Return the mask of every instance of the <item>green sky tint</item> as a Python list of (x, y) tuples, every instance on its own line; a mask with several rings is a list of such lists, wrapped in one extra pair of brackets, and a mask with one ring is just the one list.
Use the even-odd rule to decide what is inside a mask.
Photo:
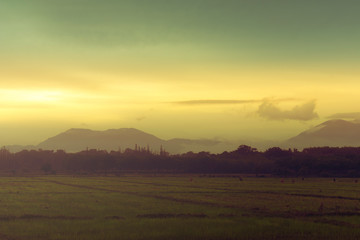
[(332, 57), (350, 61), (358, 60), (360, 53), (357, 47), (360, 37), (358, 25), (360, 6), (358, 1), (295, 1), (281, 0), (267, 1), (215, 0), (167, 0), (162, 1), (86, 0), (66, 1), (47, 0), (15, 1), (1, 1), (1, 50), (13, 54), (47, 57), (80, 58), (84, 55), (90, 57), (109, 58), (122, 61), (132, 57), (141, 62), (140, 57), (161, 61), (181, 59), (192, 60), (210, 60), (215, 61), (219, 58), (226, 61), (264, 61), (268, 60), (283, 61), (331, 61)]

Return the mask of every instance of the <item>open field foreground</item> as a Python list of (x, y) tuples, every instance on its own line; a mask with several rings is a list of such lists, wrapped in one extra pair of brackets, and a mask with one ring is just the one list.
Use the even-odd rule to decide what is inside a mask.
[(0, 239), (211, 239), (360, 239), (360, 183), (353, 179), (332, 179), (328, 178), (316, 179), (292, 179), (243, 177), (241, 181), (237, 176), (217, 177), (194, 175), (162, 176), (136, 175), (115, 177), (80, 177), (58, 176), (18, 177), (0, 177)]

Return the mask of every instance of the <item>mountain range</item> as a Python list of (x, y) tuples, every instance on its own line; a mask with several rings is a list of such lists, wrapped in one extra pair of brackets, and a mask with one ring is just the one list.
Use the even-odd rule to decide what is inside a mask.
[(70, 129), (53, 137), (51, 137), (37, 145), (22, 146), (14, 145), (5, 147), (11, 151), (16, 152), (25, 149), (29, 150), (33, 149), (54, 150), (61, 149), (70, 152), (78, 152), (87, 149), (100, 149), (109, 151), (114, 150), (124, 150), (128, 148), (132, 149), (136, 148), (148, 148), (155, 152), (159, 152), (161, 148), (173, 154), (191, 151), (195, 152), (206, 151), (214, 153), (219, 153), (225, 151), (232, 151), (242, 144), (246, 144), (264, 150), (270, 147), (277, 146), (284, 148), (297, 148), (329, 146), (333, 147), (350, 146), (360, 146), (360, 123), (353, 122), (337, 119), (339, 120), (330, 120), (307, 130), (294, 137), (282, 142), (236, 141), (229, 141), (217, 139), (186, 139), (176, 138), (168, 140), (164, 140), (142, 131), (132, 128), (111, 129), (103, 131), (96, 131), (88, 129), (82, 129), (76, 128)]
[(217, 153), (227, 150), (232, 150), (236, 148), (237, 144), (231, 142), (208, 139), (186, 139), (176, 138), (168, 140), (164, 140), (152, 135), (134, 128), (129, 128), (111, 129), (103, 131), (96, 131), (88, 129), (73, 128), (48, 139), (36, 145), (31, 145), (25, 146), (15, 145), (5, 146), (12, 152), (17, 152), (25, 149), (28, 150), (34, 149), (53, 150), (61, 149), (67, 152), (78, 152), (87, 149), (100, 149), (109, 151), (114, 150), (121, 150), (123, 151), (128, 148), (132, 149), (139, 148), (148, 148), (154, 152), (159, 152), (161, 148), (173, 154), (191, 151), (197, 152), (204, 151), (209, 151)]

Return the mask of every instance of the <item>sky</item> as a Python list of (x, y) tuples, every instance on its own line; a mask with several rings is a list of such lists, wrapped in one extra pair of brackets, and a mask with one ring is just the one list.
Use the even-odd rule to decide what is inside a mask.
[(353, 120), (360, 117), (360, 67), (360, 2), (356, 0), (308, 0), (302, 1), (280, 0), (38, 0), (0, 0), (0, 145), (19, 144), (35, 144), (70, 128), (83, 128), (102, 130), (114, 128), (133, 127), (165, 139), (175, 138), (268, 139), (279, 140), (289, 138), (311, 127), (333, 118)]

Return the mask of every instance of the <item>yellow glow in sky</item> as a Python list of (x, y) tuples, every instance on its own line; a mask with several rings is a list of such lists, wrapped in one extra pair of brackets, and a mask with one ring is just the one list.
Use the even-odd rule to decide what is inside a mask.
[(25, 104), (25, 105), (33, 103), (42, 103), (47, 104), (61, 101), (62, 96), (63, 94), (59, 91), (37, 90), (14, 89), (0, 89), (0, 101), (4, 104), (15, 104), (13, 103)]
[[(63, 81), (53, 82), (52, 87), (41, 87), (41, 82), (46, 82), (51, 73), (41, 78), (41, 74), (26, 75), (16, 74), (17, 79), (23, 79), (21, 86), (34, 81), (40, 84), (27, 89), (14, 86), (0, 91), (2, 122), (4, 126), (16, 122), (19, 126), (40, 128), (46, 125), (46, 130), (39, 130), (36, 136), (21, 136), (21, 142), (30, 143), (41, 140), (72, 127), (80, 127), (98, 129), (133, 127), (150, 132), (162, 138), (182, 137), (195, 138), (223, 137), (232, 139), (241, 138), (255, 138), (278, 139), (290, 137), (307, 128), (325, 120), (327, 116), (339, 112), (355, 112), (357, 107), (355, 100), (358, 96), (357, 90), (360, 86), (356, 79), (357, 73), (345, 74), (330, 70), (326, 73), (313, 71), (284, 71), (265, 68), (261, 71), (254, 68), (241, 71), (236, 69), (212, 68), (207, 71), (192, 69), (187, 71), (167, 74), (160, 72), (125, 74), (118, 72), (97, 72), (91, 69), (82, 72), (64, 69), (63, 76), (71, 76)], [(314, 108), (304, 113), (297, 112), (290, 115), (316, 113), (318, 117), (303, 121), (301, 115), (296, 119), (287, 119), (286, 115), (279, 115), (278, 119), (267, 118), (259, 114), (259, 107), (265, 101), (271, 101), (270, 107), (274, 106), (283, 111), (289, 111), (310, 101), (315, 101)], [(81, 87), (86, 78), (93, 85)], [(204, 100), (199, 104), (191, 104), (191, 101)], [(4, 137), (3, 144), (7, 143)]]

